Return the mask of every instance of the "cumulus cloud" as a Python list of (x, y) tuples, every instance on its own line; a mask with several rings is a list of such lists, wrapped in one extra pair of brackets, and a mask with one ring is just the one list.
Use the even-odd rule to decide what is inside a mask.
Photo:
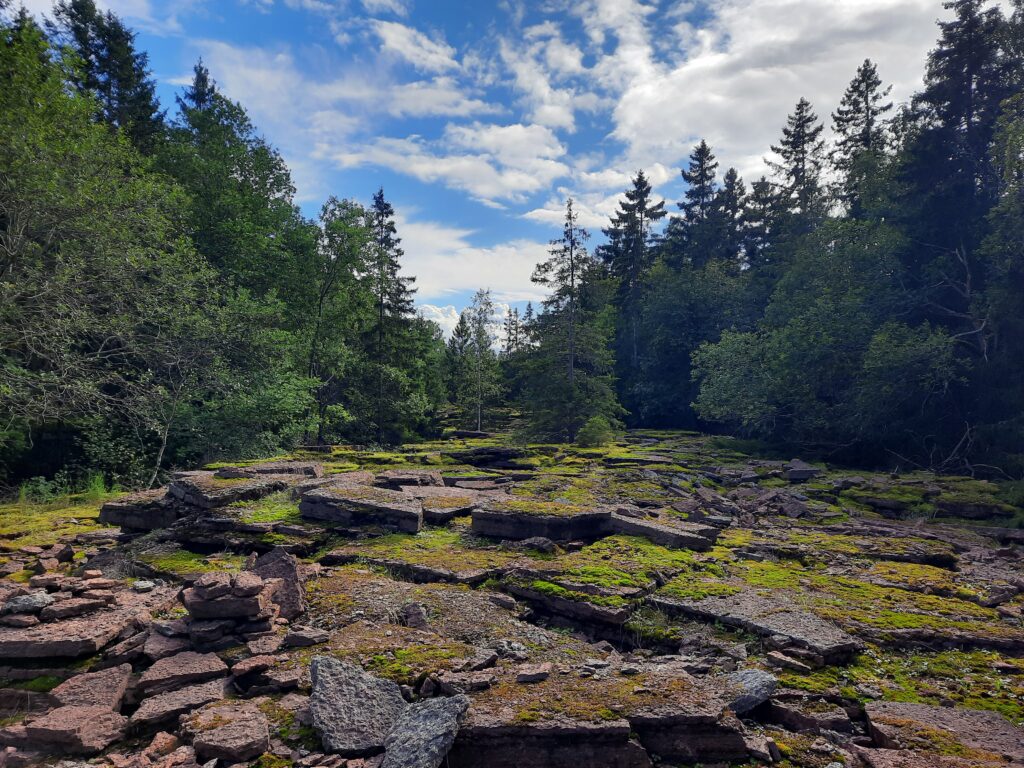
[(425, 304), (417, 304), (417, 313), (424, 318), (437, 324), (441, 329), (446, 339), (450, 337), (458, 321), (461, 312), (452, 304), (440, 306), (427, 303)]
[(417, 136), (402, 138), (379, 138), (361, 147), (336, 152), (332, 157), (341, 167), (355, 167), (367, 164), (379, 165), (426, 182), (440, 182), (469, 193), (479, 200), (493, 204), (503, 201), (522, 201), (530, 194), (546, 189), (555, 180), (570, 173), (569, 167), (560, 160), (566, 150), (551, 130), (541, 125), (500, 125), (475, 123), (468, 125), (448, 125), (441, 140), (431, 142)]
[(455, 58), (456, 50), (444, 42), (433, 39), (422, 31), (398, 22), (373, 20), (373, 28), (380, 39), (382, 52), (390, 54), (404, 60), (419, 70), (427, 72), (443, 72), (460, 68)]
[(547, 257), (548, 244), (520, 239), (484, 246), (471, 243), (475, 230), (455, 227), (432, 221), (416, 219), (399, 209), (395, 217), (405, 252), (403, 271), (416, 277), (417, 299), (433, 306), (443, 306), (453, 298), (483, 288), (490, 288), (495, 302), (540, 301), (545, 294), (530, 279), (535, 265)]
[(391, 13), (401, 17), (408, 16), (411, 0), (360, 0), (365, 11), (370, 14)]

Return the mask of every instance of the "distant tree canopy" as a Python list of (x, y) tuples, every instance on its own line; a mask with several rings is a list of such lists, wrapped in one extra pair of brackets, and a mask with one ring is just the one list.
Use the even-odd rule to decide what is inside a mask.
[(111, 482), (145, 487), (170, 469), (216, 459), (266, 455), (306, 442), (394, 443), (435, 435), (445, 423), (484, 431), (514, 415), (530, 437), (594, 445), (624, 426), (718, 429), (848, 461), (1024, 476), (1024, 4), (1008, 15), (984, 0), (951, 0), (921, 90), (908, 104), (896, 105), (875, 63), (863, 61), (826, 122), (800, 97), (766, 158), (771, 175), (746, 183), (701, 139), (680, 171), (686, 190), (670, 212), (639, 170), (596, 243), (581, 225), (577, 203), (567, 200), (563, 228), (533, 275), (544, 301), (497, 312), (501, 286), (478, 291), (446, 341), (437, 325), (416, 315), (395, 210), (381, 188), (366, 200), (329, 196), (313, 220), (296, 207), (290, 170), (239, 105), (227, 98), (201, 60), (169, 115), (158, 102), (146, 55), (121, 20), (87, 0), (59, 0), (47, 28), (0, 0), (0, 487), (37, 474), (77, 479), (99, 471)]

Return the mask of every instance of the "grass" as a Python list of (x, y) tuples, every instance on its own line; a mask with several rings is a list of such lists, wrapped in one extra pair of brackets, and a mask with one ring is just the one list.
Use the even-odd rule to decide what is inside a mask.
[(13, 502), (0, 505), (0, 548), (12, 550), (29, 545), (44, 547), (51, 546), (63, 537), (96, 530), (102, 527), (98, 521), (99, 510), (103, 502), (118, 495), (111, 493), (104, 493), (98, 498), (93, 494), (84, 493), (71, 495), (50, 502)]
[(183, 549), (176, 549), (164, 552), (150, 552), (139, 555), (137, 559), (158, 571), (181, 578), (195, 576), (207, 572), (220, 571), (237, 572), (241, 570), (245, 560), (243, 556), (230, 553), (222, 553), (203, 555)]

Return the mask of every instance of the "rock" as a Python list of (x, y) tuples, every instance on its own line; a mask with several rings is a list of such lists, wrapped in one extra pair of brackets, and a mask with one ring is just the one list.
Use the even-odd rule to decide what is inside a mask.
[(139, 688), (146, 696), (163, 693), (217, 677), (222, 677), (227, 673), (228, 667), (216, 654), (210, 653), (202, 654), (191, 651), (187, 651), (159, 660), (143, 674), (139, 682)]
[(95, 706), (62, 706), (35, 720), (25, 726), (26, 737), (35, 746), (49, 750), (63, 751), (71, 754), (92, 755), (100, 752), (112, 743), (123, 737), (127, 719), (103, 705)]
[(400, 608), (398, 616), (399, 620), (402, 625), (418, 629), (426, 629), (429, 625), (426, 606), (419, 603), (406, 603)]
[(638, 518), (617, 513), (611, 513), (610, 528), (613, 532), (628, 535), (642, 536), (656, 544), (671, 548), (689, 549), (697, 551), (704, 551), (712, 547), (720, 532), (718, 528), (711, 526), (668, 518), (662, 520)]
[(786, 669), (803, 674), (809, 673), (813, 670), (811, 666), (778, 651), (771, 651), (766, 656), (766, 661), (773, 666)]
[(526, 449), (507, 446), (483, 446), (461, 451), (455, 451), (444, 454), (454, 459), (458, 462), (476, 467), (507, 468), (520, 468), (520, 464), (515, 460), (527, 457), (528, 453)]
[(273, 667), (277, 662), (277, 658), (269, 655), (263, 655), (259, 656), (254, 656), (240, 661), (234, 664), (231, 669), (232, 675), (236, 677), (241, 677), (252, 674), (263, 672)]
[(169, 588), (161, 588), (147, 594), (138, 594), (126, 590), (118, 594), (116, 604), (106, 610), (83, 617), (78, 617), (0, 632), (0, 658), (47, 658), (51, 657), (70, 658), (96, 654), (115, 639), (125, 637), (156, 609), (169, 607), (174, 594)]
[(54, 603), (55, 598), (46, 592), (35, 592), (14, 597), (4, 603), (0, 611), (3, 615), (14, 614), (37, 614), (47, 607)]
[(216, 478), (214, 472), (196, 472), (172, 482), (168, 489), (168, 495), (190, 506), (206, 510), (223, 507), (238, 501), (253, 501), (287, 488), (300, 480), (302, 476), (291, 474), (279, 474), (259, 475), (255, 477)]
[(821, 470), (799, 459), (794, 459), (784, 466), (783, 477), (791, 482), (804, 482), (817, 476)]
[(70, 678), (51, 690), (50, 694), (59, 706), (93, 707), (103, 707), (111, 711), (118, 711), (127, 690), (132, 671), (131, 667), (128, 663), (97, 672), (85, 673)]
[(754, 669), (744, 669), (725, 676), (724, 681), (729, 692), (728, 707), (737, 714), (744, 714), (770, 699), (778, 684), (778, 679), (773, 675), (762, 670)]
[(192, 587), (197, 597), (202, 600), (212, 600), (230, 594), (232, 590), (232, 578), (229, 573), (221, 571), (203, 573), (194, 581)]
[(132, 585), (132, 589), (137, 592), (142, 593), (150, 592), (158, 586), (155, 582), (147, 580), (137, 580)]
[(550, 675), (552, 671), (552, 664), (548, 662), (530, 665), (523, 665), (517, 668), (516, 673), (516, 682), (521, 683), (532, 683), (541, 682), (547, 679)]
[(182, 714), (214, 701), (224, 698), (228, 691), (228, 679), (216, 679), (144, 699), (136, 712), (130, 718), (130, 726), (137, 729), (150, 727), (173, 720)]
[(104, 503), (100, 510), (99, 523), (109, 526), (118, 526), (126, 530), (139, 531), (147, 531), (172, 526), (187, 510), (173, 498), (168, 496), (168, 489), (164, 487), (132, 494)]
[(282, 647), (283, 639), (280, 635), (272, 634), (256, 638), (248, 641), (246, 645), (250, 653), (254, 655), (264, 655), (276, 653)]
[(300, 647), (308, 647), (326, 642), (330, 639), (330, 635), (325, 631), (317, 628), (296, 626), (292, 628), (284, 638), (280, 646), (285, 648)]
[(26, 613), (24, 614), (11, 614), (6, 616), (0, 617), (0, 625), (16, 628), (24, 628), (34, 626), (40, 623), (38, 616)]
[(598, 538), (609, 533), (611, 510), (573, 505), (550, 501), (524, 502), (492, 499), (472, 512), (472, 531), (478, 535), (492, 538), (516, 540), (541, 537), (556, 541), (586, 540)]
[(1024, 762), (1024, 731), (1012, 724), (997, 712), (944, 707), (896, 702), (869, 702), (864, 706), (871, 736), (876, 746), (888, 749), (901, 749), (928, 748), (936, 743), (934, 739), (923, 738), (922, 734), (940, 732), (944, 752), (953, 745), (961, 745), (961, 749), (976, 750), (986, 753), (1004, 756), (1012, 761)]
[(154, 662), (182, 652), (189, 649), (189, 637), (169, 637), (157, 632), (150, 632), (144, 643), (142, 651), (144, 655)]
[(547, 554), (553, 554), (557, 552), (558, 548), (557, 544), (550, 539), (539, 536), (534, 536), (511, 544), (517, 549), (524, 550), (532, 550)]
[(310, 708), (314, 727), (320, 734), (326, 751), (354, 757), (379, 753), (384, 747), (385, 739), (393, 726), (407, 706), (396, 683), (371, 676), (359, 668), (330, 657), (318, 656), (313, 659), (311, 667), (312, 689)]
[(406, 708), (385, 738), (385, 757), (381, 768), (438, 768), (444, 760), (455, 740), (459, 727), (459, 722), (469, 706), (469, 698), (463, 695), (434, 699)]
[(375, 485), (393, 490), (399, 490), (406, 486), (419, 486), (444, 487), (444, 481), (439, 471), (410, 469), (408, 470), (387, 470), (377, 474), (375, 478)]
[(322, 487), (303, 493), (299, 512), (306, 518), (322, 520), (357, 526), (374, 525), (386, 526), (402, 532), (417, 533), (423, 526), (422, 502), (405, 494), (380, 488), (341, 484)]
[(267, 553), (258, 557), (252, 570), (264, 579), (277, 578), (282, 580), (272, 599), (279, 607), (281, 616), (291, 621), (305, 612), (306, 604), (303, 586), (304, 580), (301, 567), (296, 557), (279, 546)]
[(273, 589), (267, 584), (261, 592), (250, 596), (237, 596), (230, 594), (211, 599), (202, 597), (196, 588), (187, 588), (182, 593), (182, 602), (193, 618), (214, 620), (228, 618), (238, 619), (257, 616), (266, 614), (271, 601)]
[(243, 571), (233, 576), (231, 584), (231, 593), (237, 597), (251, 597), (260, 593), (264, 586), (264, 577), (260, 574), (249, 571)]
[(191, 737), (193, 747), (200, 761), (222, 760), (229, 765), (254, 759), (268, 750), (270, 746), (268, 721), (255, 702), (248, 701), (219, 701), (207, 705), (181, 720), (184, 733)]
[(48, 606), (40, 612), (39, 617), (41, 621), (46, 622), (75, 617), (93, 613), (107, 606), (107, 601), (102, 599), (73, 598), (63, 600)]

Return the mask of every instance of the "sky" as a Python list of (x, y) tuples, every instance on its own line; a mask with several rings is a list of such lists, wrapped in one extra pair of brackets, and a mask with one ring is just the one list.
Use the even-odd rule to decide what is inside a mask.
[[(138, 46), (147, 51), (162, 103), (173, 111), (175, 93), (190, 80), (192, 65), (201, 57), (223, 92), (246, 108), (261, 132), (278, 148), (291, 168), (301, 209), (312, 218), (328, 194), (367, 202), (379, 186), (396, 208), (406, 273), (416, 275), (421, 312), (449, 330), (476, 288), (490, 288), (499, 307), (543, 298), (529, 276), (560, 229), (566, 196), (573, 196), (595, 243), (635, 170), (644, 169), (671, 210), (683, 192), (680, 170), (696, 142), (707, 139), (724, 169), (734, 165), (749, 184), (766, 172), (764, 159), (799, 97), (807, 97), (825, 122), (863, 59), (874, 59), (896, 102), (907, 100), (921, 84), (926, 56), (937, 37), (936, 21), (947, 14), (937, 0), (483, 0), (99, 0), (96, 5), (112, 10), (138, 30)], [(35, 14), (49, 13), (51, 0), (23, 0)]]

